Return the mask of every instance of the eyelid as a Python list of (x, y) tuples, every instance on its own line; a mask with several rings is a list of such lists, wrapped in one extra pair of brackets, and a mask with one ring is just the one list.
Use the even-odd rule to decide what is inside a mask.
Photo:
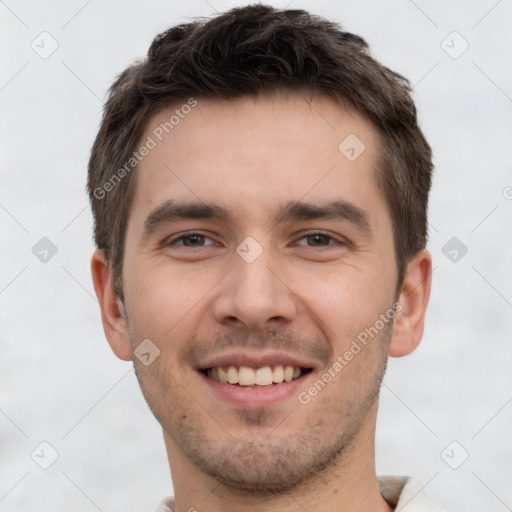
[[(165, 239), (161, 245), (166, 246), (174, 245), (176, 242), (188, 237), (195, 235), (198, 235), (210, 240), (215, 243), (215, 242), (211, 237), (206, 234), (199, 231), (188, 231), (190, 232), (185, 232), (174, 235)], [(182, 246), (189, 249), (194, 247)], [(196, 246), (199, 247), (206, 247), (204, 246)], [(206, 244), (209, 245), (215, 245), (213, 244)]]
[[(296, 240), (300, 240), (309, 236), (320, 235), (325, 236), (329, 238), (335, 242), (340, 245), (348, 245), (351, 243), (343, 237), (332, 233), (328, 231), (321, 230), (315, 229), (306, 232), (302, 232), (300, 236)], [(335, 245), (331, 243), (326, 246), (316, 246), (316, 248), (329, 247)], [(315, 248), (315, 246), (308, 246), (312, 248)]]

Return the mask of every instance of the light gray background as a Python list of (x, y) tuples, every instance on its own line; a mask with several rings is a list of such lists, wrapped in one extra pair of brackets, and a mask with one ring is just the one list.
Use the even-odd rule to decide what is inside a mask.
[[(172, 25), (246, 3), (217, 0), (184, 2), (75, 0), (40, 2), (0, 1), (2, 64), (0, 74), (2, 181), (0, 192), (1, 251), (0, 298), (1, 331), (0, 446), (0, 511), (151, 511), (162, 498), (173, 491), (160, 428), (141, 395), (131, 364), (117, 360), (104, 338), (89, 272), (92, 220), (85, 191), (86, 167), (108, 85), (135, 57), (144, 55), (154, 35)], [(434, 259), (433, 289), (424, 341), (410, 357), (390, 361), (382, 392), (376, 451), (378, 474), (414, 474), (422, 483), (430, 499), (451, 512), (504, 511), (512, 508), (510, 423), (512, 414), (511, 358), (512, 250), (510, 231), (512, 184), (510, 149), (512, 141), (512, 1), (339, 1), (271, 2), (278, 7), (304, 8), (342, 22), (345, 28), (367, 38), (377, 59), (411, 79), (422, 126), (434, 150), (436, 170), (431, 199), (429, 247)], [(57, 254), (44, 264), (31, 251), (40, 238), (47, 237), (59, 248)], [(453, 236), (467, 245), (468, 253), (454, 263), (441, 250)], [(60, 45), (50, 57), (42, 59), (30, 45), (47, 52), (52, 42), (39, 34), (46, 30)], [(38, 446), (45, 440), (58, 452), (58, 459), (45, 471), (32, 459), (49, 462), (50, 449)], [(465, 449), (470, 457), (457, 469), (450, 468), (463, 458)], [(457, 58), (451, 58), (462, 50), (466, 40), (470, 48)]]

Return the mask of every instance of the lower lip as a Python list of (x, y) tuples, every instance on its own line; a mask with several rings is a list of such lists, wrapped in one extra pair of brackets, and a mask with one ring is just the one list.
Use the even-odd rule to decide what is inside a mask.
[(209, 378), (202, 373), (198, 372), (200, 376), (204, 381), (217, 395), (226, 400), (241, 406), (250, 406), (257, 407), (268, 406), (285, 399), (293, 395), (297, 395), (299, 389), (305, 381), (313, 372), (308, 373), (292, 381), (259, 388), (253, 387), (247, 387), (223, 383)]

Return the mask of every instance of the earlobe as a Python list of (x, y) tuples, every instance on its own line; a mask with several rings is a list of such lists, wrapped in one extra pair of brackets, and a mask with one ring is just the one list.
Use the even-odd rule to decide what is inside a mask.
[(118, 358), (127, 361), (132, 359), (128, 327), (124, 305), (116, 293), (112, 284), (111, 274), (109, 269), (108, 262), (103, 251), (98, 249), (93, 254), (91, 260), (91, 270), (94, 287), (101, 309), (101, 316), (105, 334), (111, 348)]
[(389, 355), (393, 357), (399, 357), (410, 354), (419, 344), (423, 334), (425, 314), (430, 295), (432, 267), (431, 254), (425, 249), (415, 255), (408, 263), (401, 292), (398, 300), (401, 306), (401, 310), (397, 315), (395, 319), (392, 336), (389, 348)]

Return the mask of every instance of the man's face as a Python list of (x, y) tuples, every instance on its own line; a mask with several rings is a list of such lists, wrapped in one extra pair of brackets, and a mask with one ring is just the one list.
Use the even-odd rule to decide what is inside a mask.
[[(381, 329), (348, 361), (344, 356), (360, 333), (372, 327), (394, 303), (397, 276), (390, 215), (376, 180), (378, 138), (370, 123), (354, 112), (346, 112), (333, 99), (314, 97), (309, 104), (296, 94), (288, 97), (248, 97), (227, 101), (202, 99), (159, 143), (153, 131), (169, 119), (175, 108), (155, 116), (142, 140), (150, 136), (158, 143), (139, 164), (136, 189), (128, 220), (123, 273), (126, 312), (132, 349), (148, 338), (161, 352), (149, 366), (134, 358), (141, 387), (149, 405), (162, 426), (170, 458), (186, 459), (206, 474), (234, 487), (259, 491), (282, 491), (327, 467), (339, 454), (348, 453), (353, 443), (375, 419), (378, 390), (385, 366), (392, 322)], [(281, 380), (281, 366), (300, 367), (305, 374), (290, 382), (268, 384), (268, 379)], [(330, 368), (333, 378), (315, 393), (308, 391)], [(230, 365), (229, 380), (242, 379), (241, 385), (219, 382)], [(253, 377), (252, 367), (265, 385), (247, 385)], [(316, 209), (334, 207), (331, 215), (315, 214)], [(191, 203), (202, 208), (173, 208)], [(342, 358), (343, 368), (332, 366)]]

